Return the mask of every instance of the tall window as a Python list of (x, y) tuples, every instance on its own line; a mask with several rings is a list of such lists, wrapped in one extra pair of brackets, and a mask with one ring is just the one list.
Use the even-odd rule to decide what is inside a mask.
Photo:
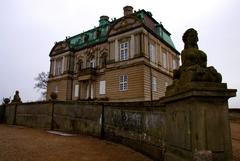
[(127, 75), (123, 75), (119, 77), (119, 90), (122, 91), (126, 91), (128, 88), (128, 76)]
[(54, 88), (54, 92), (56, 93), (60, 92), (59, 91), (57, 84)]
[(155, 46), (152, 44), (151, 43), (149, 47), (150, 59), (151, 62), (156, 62), (156, 53)]
[(177, 69), (177, 63), (176, 59), (173, 58), (173, 70), (176, 69)]
[(90, 68), (95, 68), (96, 66), (96, 62), (94, 58), (90, 60)]
[(106, 94), (106, 89), (105, 91), (106, 87), (106, 81), (100, 81), (99, 94)]
[(128, 42), (124, 42), (120, 44), (120, 61), (123, 61), (128, 59), (129, 55), (129, 43)]
[(168, 65), (167, 60), (168, 62), (167, 57), (167, 52), (165, 51), (164, 50), (162, 54), (163, 58), (163, 67), (166, 68), (167, 68), (167, 63)]
[(62, 74), (62, 58), (60, 59), (56, 59), (55, 73), (55, 75), (59, 75)]
[(79, 96), (79, 84), (76, 84), (75, 87), (74, 92), (74, 96), (77, 97)]
[(157, 90), (157, 78), (153, 76), (152, 79), (152, 91), (156, 92)]

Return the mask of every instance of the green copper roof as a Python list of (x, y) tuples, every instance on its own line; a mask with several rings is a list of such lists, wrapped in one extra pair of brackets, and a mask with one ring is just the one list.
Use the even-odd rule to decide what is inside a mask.
[(162, 37), (163, 39), (164, 40), (170, 45), (174, 48), (175, 48), (174, 44), (170, 36), (170, 35), (163, 31)]
[(172, 47), (175, 49), (174, 43), (173, 42), (170, 36), (171, 34), (164, 28), (162, 24), (157, 22), (152, 16), (152, 13), (150, 12), (148, 12), (144, 10), (141, 10), (135, 13), (140, 20), (148, 27), (147, 21), (145, 19), (145, 15), (146, 15), (151, 18), (154, 23), (155, 23), (155, 27), (156, 27), (154, 31), (154, 29), (150, 29), (155, 33), (162, 39), (166, 42)]
[[(79, 34), (69, 38), (67, 40), (71, 49), (79, 50), (88, 46), (107, 41), (108, 37), (108, 31), (111, 25), (116, 20), (115, 18), (112, 22), (108, 21), (108, 17), (106, 16), (101, 16), (99, 22), (99, 26), (95, 28)], [(170, 46), (174, 49), (176, 50), (172, 40), (171, 41), (170, 33), (165, 29), (161, 23), (160, 24), (153, 18), (151, 13), (144, 10), (140, 10), (137, 12), (135, 12), (131, 15), (136, 15), (137, 18), (152, 32), (158, 37), (163, 40)], [(146, 19), (146, 18), (151, 19), (151, 23), (155, 24), (155, 26), (155, 27), (149, 27), (154, 25), (149, 25), (147, 20)]]
[(108, 24), (104, 24), (98, 27), (82, 33), (75, 36), (69, 38), (68, 40), (70, 48), (78, 50), (77, 49), (85, 48), (84, 47), (98, 43), (103, 42), (107, 40), (107, 34), (109, 29), (110, 23), (106, 23)]

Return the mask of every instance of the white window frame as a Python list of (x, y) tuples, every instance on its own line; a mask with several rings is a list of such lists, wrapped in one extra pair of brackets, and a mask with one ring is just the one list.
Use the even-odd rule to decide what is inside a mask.
[(62, 58), (58, 58), (57, 60), (56, 58), (55, 71), (55, 75), (61, 75), (62, 73)]
[(95, 68), (96, 66), (96, 62), (94, 58), (92, 59), (91, 59), (89, 64), (90, 66), (90, 68)]
[(152, 90), (153, 92), (157, 92), (157, 78), (153, 76), (152, 77)]
[(102, 81), (100, 81), (99, 84), (99, 94), (102, 95), (106, 94), (106, 81), (104, 80)]
[(177, 60), (173, 58), (173, 62), (172, 66), (173, 70), (177, 69)]
[(119, 50), (120, 48), (119, 53), (120, 61), (128, 60), (129, 58), (129, 43), (130, 42), (126, 41), (119, 44)]
[(126, 75), (123, 75), (119, 76), (119, 89), (120, 91), (124, 91), (128, 90), (128, 76)]
[(163, 52), (162, 54), (163, 60), (163, 67), (167, 69), (168, 65), (168, 58), (167, 53)]
[(150, 43), (149, 48), (150, 61), (155, 63), (156, 61), (156, 49), (154, 44)]
[(77, 97), (79, 97), (79, 84), (75, 84), (74, 92), (74, 96)]

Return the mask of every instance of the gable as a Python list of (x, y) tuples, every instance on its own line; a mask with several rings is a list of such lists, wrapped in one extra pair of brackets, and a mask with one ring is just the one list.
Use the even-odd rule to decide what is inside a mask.
[(127, 16), (123, 17), (119, 19), (113, 24), (112, 25), (109, 31), (108, 37), (109, 35), (109, 37), (117, 34), (122, 33), (127, 31), (141, 26), (142, 24), (136, 17), (132, 16)]
[(55, 44), (50, 53), (50, 56), (53, 56), (64, 52), (69, 50), (69, 47), (67, 42), (65, 41), (61, 41), (56, 43)]

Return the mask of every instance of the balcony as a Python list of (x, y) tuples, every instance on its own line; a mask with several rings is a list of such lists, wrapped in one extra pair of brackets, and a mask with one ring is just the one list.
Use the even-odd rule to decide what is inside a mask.
[(96, 73), (96, 68), (87, 68), (79, 70), (78, 75), (78, 80), (84, 80), (95, 79)]

